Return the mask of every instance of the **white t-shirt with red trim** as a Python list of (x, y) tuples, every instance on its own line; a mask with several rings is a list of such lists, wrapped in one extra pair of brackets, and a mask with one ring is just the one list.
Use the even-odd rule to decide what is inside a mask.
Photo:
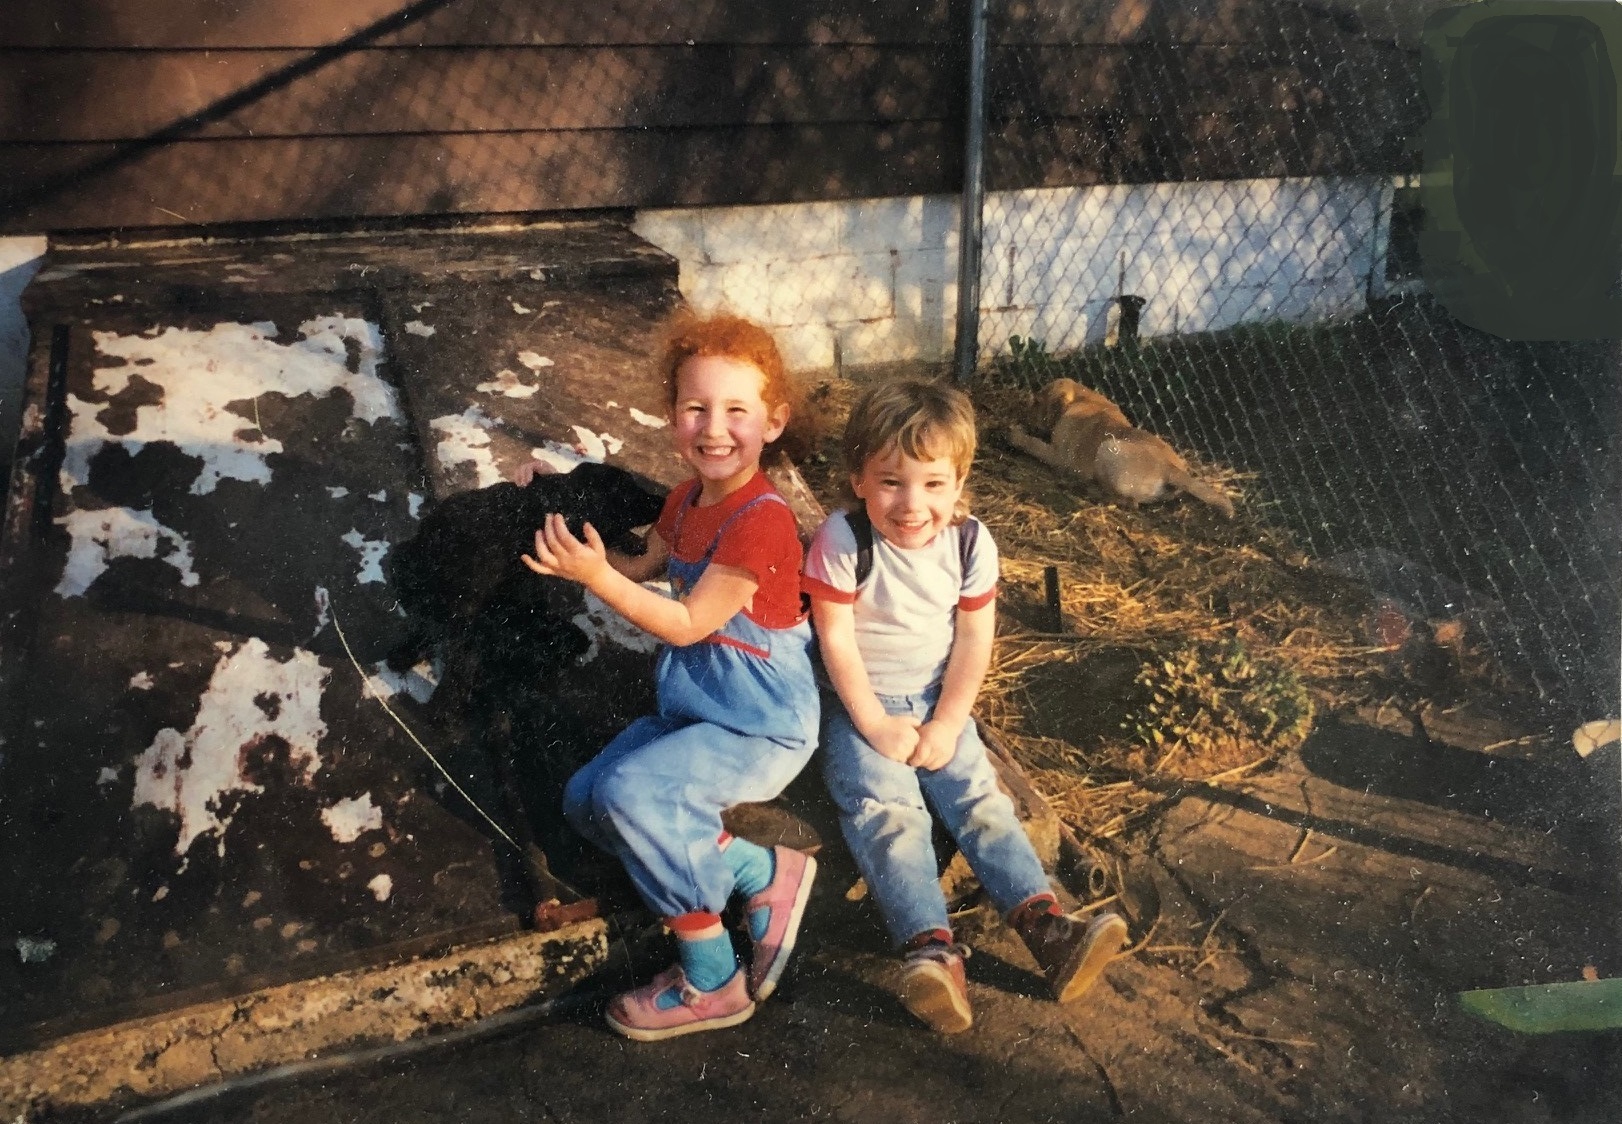
[(857, 542), (844, 511), (831, 515), (816, 532), (806, 556), (803, 585), (810, 597), (853, 606), (856, 643), (875, 694), (891, 696), (919, 694), (942, 678), (955, 636), (956, 610), (982, 608), (996, 597), (998, 578), (998, 551), (984, 524), (979, 525), (966, 573), (960, 555), (960, 525), (948, 527), (922, 548), (902, 549), (890, 544), (875, 528), (872, 572), (859, 590), (856, 586)]

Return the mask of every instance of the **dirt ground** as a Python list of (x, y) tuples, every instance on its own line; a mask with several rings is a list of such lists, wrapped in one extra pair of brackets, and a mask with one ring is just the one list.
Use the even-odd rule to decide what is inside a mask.
[[(1085, 999), (1063, 1010), (1044, 998), (1029, 956), (994, 916), (971, 902), (955, 923), (974, 953), (968, 967), (977, 1026), (959, 1037), (936, 1036), (913, 1021), (894, 998), (898, 969), (831, 822), (816, 825), (827, 843), (796, 972), (783, 992), (741, 1028), (654, 1045), (622, 1042), (600, 1023), (601, 1002), (662, 959), (663, 947), (644, 948), (637, 971), (622, 961), (552, 1018), (383, 1058), (334, 1059), (312, 1071), (250, 1080), (192, 1101), (135, 1109), (126, 1119), (281, 1122), (686, 1120), (728, 1114), (763, 1120), (918, 1121), (1613, 1121), (1622, 1109), (1622, 1032), (1524, 1036), (1476, 1019), (1458, 1005), (1460, 990), (1618, 975), (1617, 760), (1614, 751), (1584, 761), (1547, 738), (1516, 742), (1522, 753), (1484, 752), (1356, 720), (1354, 703), (1392, 687), (1414, 664), (1355, 644), (1361, 604), (1274, 577), (1294, 573), (1285, 550), (1268, 547), (1223, 604), (1196, 605), (1213, 627), (1248, 620), (1258, 650), (1296, 652), (1320, 709), (1306, 742), (1240, 768), (1156, 770), (1124, 749), (1117, 721), (1136, 662), (1182, 625), (1156, 601), (1130, 644), (1089, 630), (1086, 611), (1072, 612), (1073, 637), (1040, 634), (1040, 598), (1025, 578), (1052, 528), (994, 506), (982, 509), (1004, 546), (1008, 600), (988, 716), (1083, 841), (1118, 864), (1121, 908), (1133, 919), (1132, 946)], [(1216, 568), (1238, 532), (1180, 508), (1104, 513), (990, 445), (977, 472), (1025, 487), (1063, 534), (1139, 540), (1126, 555), (1152, 571), (1137, 583), (1170, 587), (1183, 554)], [(839, 473), (825, 444), (806, 472), (828, 503)], [(1470, 670), (1455, 663), (1421, 686), (1467, 692)], [(1315, 638), (1303, 645), (1290, 614), (1318, 612)], [(1287, 606), (1282, 616), (1243, 602), (1246, 589)]]
[[(847, 900), (856, 875), (838, 847), (828, 847), (808, 923), (808, 943), (791, 984), (743, 1027), (651, 1046), (621, 1041), (601, 1024), (598, 1000), (559, 1018), (494, 1036), (246, 1088), (134, 1118), (181, 1122), (582, 1121), (688, 1120), (723, 1113), (764, 1120), (917, 1121), (1611, 1121), (1622, 1106), (1622, 1038), (1615, 1034), (1525, 1037), (1473, 1019), (1453, 999), (1457, 989), (1576, 976), (1587, 963), (1611, 975), (1614, 902), (1603, 887), (1508, 857), (1523, 843), (1509, 830), (1480, 833), (1459, 848), (1420, 837), (1450, 815), (1420, 802), (1382, 797), (1373, 834), (1335, 815), (1367, 795), (1327, 781), (1294, 759), (1264, 785), (1215, 786), (1177, 798), (1125, 842), (1134, 880), (1149, 879), (1160, 894), (1159, 922), (1083, 1001), (1063, 1009), (1044, 999), (1030, 958), (996, 919), (978, 908), (958, 917), (959, 935), (975, 947), (968, 967), (977, 1026), (959, 1037), (938, 1037), (912, 1021), (893, 996), (898, 973), (868, 902)], [(1314, 752), (1356, 754), (1381, 735), (1361, 728), (1327, 728)], [(631, 981), (623, 969), (594, 983), (598, 997)]]

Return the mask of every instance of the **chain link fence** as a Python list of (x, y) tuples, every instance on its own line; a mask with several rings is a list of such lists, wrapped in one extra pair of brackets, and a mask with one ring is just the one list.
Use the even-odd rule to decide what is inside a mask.
[[(1415, 174), (1426, 113), (1419, 77), (1419, 27), (1437, 0), (1172, 0), (1083, 3), (999, 0), (990, 4), (978, 361), (1030, 382), (1066, 373), (1114, 398), (1134, 421), (1188, 451), (1254, 475), (1253, 494), (1321, 561), (1366, 578), (1423, 619), (1471, 618), (1517, 684), (1580, 710), (1615, 711), (1618, 673), (1617, 354), (1609, 344), (1512, 344), (1459, 325), (1417, 286)], [(956, 307), (963, 108), (969, 83), (967, 0), (809, 0), (795, 9), (707, 0), (672, 13), (646, 0), (615, 0), (587, 9), (504, 0), (420, 0), (304, 13), (290, 24), (277, 4), (247, 3), (232, 21), (63, 22), (36, 4), (0, 41), (23, 81), (0, 115), (13, 154), (0, 214), (17, 231), (176, 222), (194, 234), (234, 221), (403, 225), (459, 216), (623, 208), (644, 236), (680, 259), (682, 295), (697, 306), (726, 306), (773, 326), (793, 367), (819, 369), (950, 356)]]
[[(1420, 11), (1370, 8), (1366, 15), (1276, 1), (1252, 7), (1261, 30), (1243, 47), (1144, 41), (1134, 46), (1090, 46), (1020, 22), (1018, 3), (991, 24), (980, 362), (1031, 386), (1063, 374), (1112, 397), (1134, 421), (1198, 456), (1254, 475), (1249, 491), (1321, 564), (1364, 580), (1417, 619), (1462, 621), (1490, 650), (1512, 686), (1588, 716), (1615, 713), (1618, 681), (1619, 467), (1616, 450), (1619, 350), (1614, 343), (1513, 343), (1459, 324), (1417, 284), (1416, 166), (1425, 111), (1418, 76)], [(999, 183), (1054, 185), (997, 191)]]

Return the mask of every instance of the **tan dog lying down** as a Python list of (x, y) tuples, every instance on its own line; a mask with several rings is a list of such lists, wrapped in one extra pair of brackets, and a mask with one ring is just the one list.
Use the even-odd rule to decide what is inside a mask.
[(1033, 437), (1017, 424), (1011, 426), (1010, 439), (1017, 448), (1053, 467), (1073, 472), (1084, 480), (1098, 483), (1111, 498), (1134, 505), (1165, 499), (1184, 492), (1220, 510), (1226, 517), (1233, 517), (1232, 503), (1221, 491), (1190, 476), (1186, 462), (1163, 439), (1132, 426), (1120, 409), (1103, 395), (1067, 378), (1048, 383), (1039, 398), (1054, 420), (1049, 443)]

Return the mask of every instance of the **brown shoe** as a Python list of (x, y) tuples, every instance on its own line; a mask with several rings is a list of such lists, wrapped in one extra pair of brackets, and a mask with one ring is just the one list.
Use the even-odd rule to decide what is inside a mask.
[(966, 980), (963, 962), (969, 950), (956, 945), (934, 943), (909, 953), (906, 957), (901, 986), (901, 998), (907, 1009), (934, 1030), (944, 1033), (958, 1033), (971, 1028), (973, 1017), (966, 991)]
[(1041, 968), (1057, 1001), (1067, 1004), (1083, 995), (1094, 983), (1125, 942), (1128, 932), (1126, 922), (1116, 913), (1105, 911), (1085, 923), (1073, 916), (1055, 913), (1036, 916), (1018, 931)]

